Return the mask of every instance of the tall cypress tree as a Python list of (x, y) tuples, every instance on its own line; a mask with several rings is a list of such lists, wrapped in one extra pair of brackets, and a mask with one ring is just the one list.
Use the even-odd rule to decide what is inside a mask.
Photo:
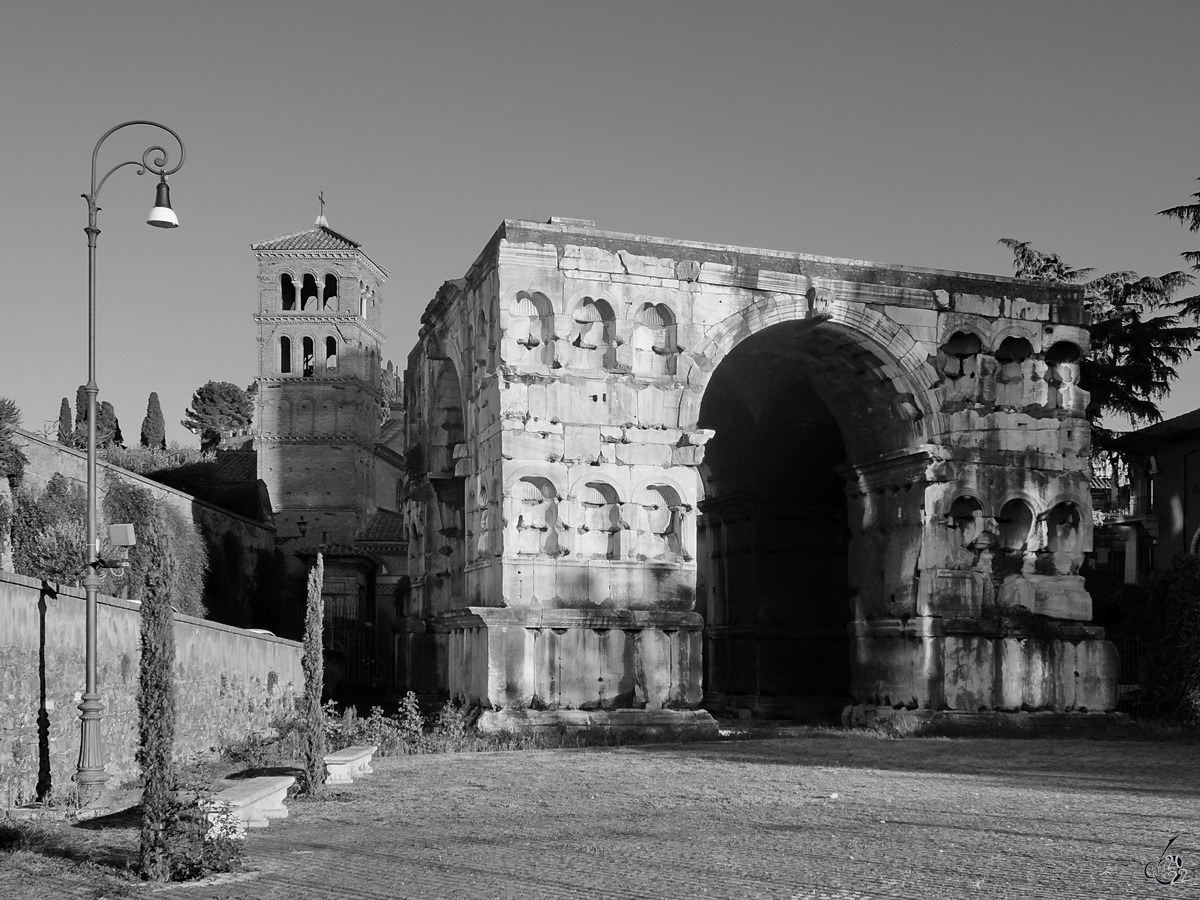
[(87, 425), (88, 397), (85, 385), (80, 385), (77, 389), (75, 405), (75, 413), (73, 439), (73, 446), (79, 449), (85, 448), (87, 444)]
[(321, 705), (323, 690), (323, 646), (322, 642), (323, 620), (323, 555), (318, 552), (315, 564), (309, 574), (302, 668), (304, 679), (304, 693), (302, 714), (304, 757), (309, 792), (317, 792), (324, 783), (324, 758), (326, 751), (324, 721)]
[(152, 392), (149, 396), (146, 414), (141, 427), (140, 441), (142, 446), (154, 449), (166, 449), (165, 422), (162, 411), (159, 398), (156, 392)]
[(65, 446), (73, 446), (74, 429), (72, 416), (72, 412), (68, 398), (64, 397), (61, 403), (58, 421), (58, 432), (57, 441)]
[(102, 400), (97, 415), (96, 438), (98, 447), (113, 446), (123, 447), (123, 437), (114, 408), (110, 402)]
[(174, 768), (173, 752), (176, 723), (176, 692), (173, 676), (175, 657), (174, 620), (169, 589), (172, 579), (172, 558), (165, 543), (168, 525), (159, 511), (141, 540), (147, 561), (144, 577), (144, 593), (141, 605), (141, 648), (139, 682), (137, 699), (139, 715), (139, 742), (137, 757), (144, 780), (139, 862), (141, 873), (150, 880), (165, 881), (170, 879), (169, 847), (166, 832), (173, 802)]

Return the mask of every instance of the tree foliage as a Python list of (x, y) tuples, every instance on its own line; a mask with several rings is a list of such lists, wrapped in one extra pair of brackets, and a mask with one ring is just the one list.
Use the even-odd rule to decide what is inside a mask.
[(1104, 450), (1110, 446), (1114, 433), (1102, 425), (1105, 414), (1123, 415), (1134, 421), (1156, 422), (1162, 419), (1158, 404), (1166, 395), (1179, 374), (1175, 366), (1188, 359), (1200, 340), (1200, 307), (1193, 299), (1175, 300), (1173, 295), (1194, 281), (1193, 277), (1177, 270), (1158, 277), (1142, 276), (1130, 271), (1116, 271), (1093, 279), (1093, 268), (1074, 269), (1056, 254), (1036, 250), (1028, 243), (1005, 237), (998, 242), (1013, 252), (1015, 276), (1043, 282), (1077, 284), (1083, 288), (1085, 305), (1092, 317), (1090, 351), (1080, 362), (1080, 385), (1091, 394), (1087, 415), (1092, 424), (1096, 450)]
[[(129, 551), (129, 576), (123, 583), (112, 585), (110, 589), (131, 599), (145, 602), (144, 587), (150, 572), (157, 567), (166, 571), (169, 580), (167, 588), (172, 604), (179, 612), (199, 617), (205, 616), (203, 592), (208, 570), (208, 553), (203, 539), (194, 525), (184, 514), (164, 501), (156, 500), (149, 490), (109, 475), (106, 484), (104, 511), (107, 523), (133, 523), (138, 541)], [(160, 553), (168, 557), (165, 564), (154, 556)], [(148, 540), (151, 529), (155, 532), (153, 540)]]
[(21, 422), (21, 413), (15, 402), (8, 398), (0, 397), (0, 477), (6, 477), (11, 486), (15, 486), (21, 479), (27, 459), (15, 441), (15, 429), (19, 427)]
[(140, 442), (141, 446), (154, 449), (166, 450), (166, 442), (165, 423), (159, 398), (156, 392), (151, 392), (148, 399), (147, 411), (141, 426)]
[[(1200, 232), (1200, 191), (1191, 195), (1193, 202), (1159, 211), (1159, 215), (1177, 220), (1192, 233)], [(1200, 294), (1181, 301), (1183, 313), (1194, 317), (1200, 317)], [(1200, 273), (1200, 251), (1185, 251), (1180, 254), (1192, 270)]]
[(1200, 556), (1188, 553), (1178, 553), (1166, 568), (1156, 574), (1152, 586), (1153, 599), (1149, 619), (1153, 650), (1153, 679), (1148, 687), (1147, 708), (1151, 715), (1168, 716), (1190, 726), (1200, 726)]
[(142, 824), (140, 838), (139, 868), (144, 877), (156, 881), (167, 881), (171, 878), (170, 849), (167, 833), (173, 807), (175, 778), (173, 756), (176, 720), (176, 695), (173, 673), (175, 659), (174, 616), (172, 610), (172, 584), (177, 581), (172, 554), (164, 539), (172, 530), (159, 509), (152, 517), (142, 541), (148, 562), (140, 577), (141, 611), (141, 646), (138, 694), (139, 738), (137, 757), (143, 777)]
[(102, 401), (97, 413), (96, 441), (98, 447), (116, 446), (124, 447), (123, 437), (115, 411), (111, 403), (107, 401)]
[(248, 428), (252, 422), (253, 404), (241, 388), (229, 382), (210, 381), (196, 391), (181, 423), (187, 429), (201, 438), (201, 449), (214, 449), (219, 443), (222, 435)]
[[(124, 446), (120, 426), (112, 404), (107, 401), (101, 401), (97, 406), (96, 429), (96, 447)], [(75, 423), (70, 445), (78, 449), (85, 449), (87, 445), (88, 405), (88, 395), (85, 386), (81, 385), (77, 389), (75, 415)], [(60, 433), (62, 429), (62, 417), (64, 408), (60, 408)], [(69, 415), (69, 407), (64, 399), (65, 410)]]
[(57, 441), (65, 446), (74, 446), (74, 430), (71, 407), (68, 398), (64, 397), (61, 402), (58, 420)]
[(326, 753), (326, 740), (324, 718), (321, 705), (323, 690), (323, 645), (322, 640), (324, 612), (323, 607), (323, 555), (318, 552), (315, 564), (308, 575), (307, 598), (302, 666), (304, 678), (304, 693), (302, 715), (304, 726), (304, 759), (309, 791), (317, 791), (324, 782), (324, 757)]
[(81, 583), (86, 566), (86, 491), (57, 472), (49, 480), (39, 495), (27, 486), (14, 491), (11, 530), (14, 570), (21, 574), (59, 584), (77, 585)]
[(75, 403), (75, 413), (72, 444), (77, 449), (85, 449), (87, 442), (87, 428), (88, 396), (84, 384), (77, 387)]

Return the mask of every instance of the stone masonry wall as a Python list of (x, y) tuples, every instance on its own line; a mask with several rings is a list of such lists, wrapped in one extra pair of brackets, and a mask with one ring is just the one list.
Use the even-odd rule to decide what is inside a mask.
[[(211, 615), (238, 613), (234, 620), (243, 619), (249, 612), (255, 624), (273, 625), (279, 615), (275, 609), (251, 608), (261, 599), (257, 591), (265, 579), (264, 568), (275, 552), (275, 527), (249, 519), (117, 466), (98, 460), (98, 502), (102, 511), (106, 485), (110, 477), (116, 477), (127, 483), (149, 491), (156, 499), (178, 510), (200, 530), (208, 545), (210, 564), (209, 588), (235, 592), (227, 609), (217, 609), (212, 597), (205, 597)], [(28, 460), (23, 479), (24, 484), (40, 492), (54, 474), (59, 474), (86, 490), (86, 453), (19, 429), (17, 433), (18, 443)]]
[[(0, 794), (30, 798), (38, 780), (40, 758), (48, 765), (54, 791), (67, 790), (79, 760), (79, 701), (85, 678), (85, 603), (82, 591), (62, 587), (55, 598), (43, 594), (37, 581), (9, 573), (0, 573)], [(175, 616), (177, 711), (176, 758), (183, 759), (267, 728), (278, 715), (290, 712), (303, 688), (301, 644), (179, 614)], [(97, 610), (97, 659), (99, 691), (103, 705), (102, 738), (111, 785), (136, 777), (137, 713), (136, 699), (140, 652), (140, 605), (100, 595)], [(39, 710), (45, 706), (45, 720), (39, 730)]]

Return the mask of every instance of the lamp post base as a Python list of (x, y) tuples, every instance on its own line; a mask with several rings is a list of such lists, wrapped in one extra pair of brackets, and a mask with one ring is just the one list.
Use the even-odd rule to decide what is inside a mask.
[(78, 706), (81, 712), (81, 730), (80, 753), (77, 771), (74, 779), (81, 792), (88, 794), (98, 793), (110, 777), (104, 768), (104, 760), (100, 729), (103, 706), (97, 694), (85, 694)]

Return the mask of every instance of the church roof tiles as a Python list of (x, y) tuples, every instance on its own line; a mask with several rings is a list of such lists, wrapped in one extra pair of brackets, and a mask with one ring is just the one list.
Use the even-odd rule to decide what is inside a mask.
[(325, 226), (317, 226), (309, 229), (251, 245), (253, 251), (305, 251), (358, 250), (362, 245)]
[(366, 524), (355, 537), (356, 543), (369, 543), (373, 544), (390, 543), (403, 543), (405, 539), (403, 517), (398, 513), (384, 509), (378, 509), (372, 515)]

